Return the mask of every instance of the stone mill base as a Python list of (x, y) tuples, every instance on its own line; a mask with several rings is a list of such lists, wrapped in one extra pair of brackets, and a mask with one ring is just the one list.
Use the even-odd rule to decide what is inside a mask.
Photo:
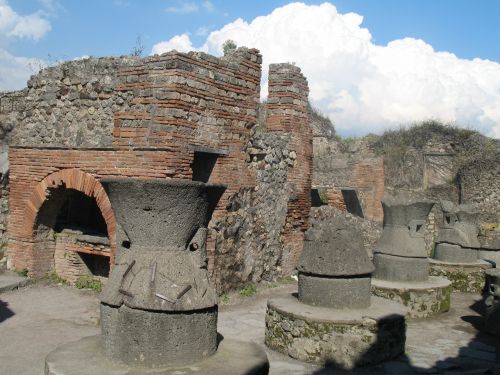
[(450, 307), (452, 289), (450, 281), (442, 277), (430, 276), (427, 281), (415, 282), (402, 282), (381, 280), (372, 278), (372, 294), (387, 299), (404, 304), (408, 309), (408, 317), (413, 318), (426, 318), (448, 311)]
[(377, 363), (397, 357), (404, 352), (406, 336), (405, 316), (406, 308), (398, 303), (387, 301), (377, 297), (371, 297), (371, 307), (363, 309), (336, 309), (307, 305), (302, 303), (293, 295), (274, 298), (269, 300), (267, 309), (265, 342), (268, 347), (301, 361), (333, 365), (343, 369), (351, 369), (355, 367)]
[(451, 281), (452, 285), (453, 291), (478, 293), (482, 292), (485, 286), (485, 270), (486, 270), (492, 267), (490, 263), (480, 260), (479, 260), (474, 263), (457, 263), (445, 262), (433, 259), (430, 259), (430, 275), (445, 277)]
[(113, 362), (103, 354), (101, 336), (99, 335), (84, 338), (78, 341), (63, 345), (52, 352), (45, 359), (45, 375), (95, 375), (99, 374), (114, 375), (153, 375), (169, 375), (210, 374), (231, 375), (236, 374), (255, 375), (268, 374), (269, 364), (265, 351), (256, 344), (227, 339), (223, 339), (219, 344), (217, 352), (212, 356), (202, 361), (189, 365), (159, 369), (152, 369), (133, 367)]

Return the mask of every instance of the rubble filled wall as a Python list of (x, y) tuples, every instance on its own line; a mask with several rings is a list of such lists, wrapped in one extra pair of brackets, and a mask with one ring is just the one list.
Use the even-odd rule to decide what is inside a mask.
[(133, 63), (137, 58), (121, 57), (123, 58), (94, 58), (71, 61), (60, 65), (44, 69), (29, 79), (26, 89), (14, 93), (0, 94), (0, 130), (3, 135), (2, 139), (12, 145), (35, 146), (98, 147), (112, 146), (113, 112), (124, 109), (127, 96), (113, 90), (118, 82), (117, 68)]
[(267, 105), (267, 118), (266, 125), (269, 132), (289, 133), (291, 137), (288, 148), (294, 153), (295, 159), (294, 163), (288, 172), (287, 181), (292, 186), (292, 195), (288, 205), (288, 211), (283, 236), (284, 247), (281, 263), (281, 271), (285, 274), (289, 274), (296, 268), (303, 246), (303, 236), (309, 225), (309, 215), (311, 204), (311, 192), (313, 153), (312, 146), (312, 129), (309, 123), (308, 108), (308, 95), (309, 91), (307, 81), (298, 67), (288, 64), (271, 64), (269, 68), (269, 91)]
[(500, 148), (497, 156), (484, 160), (475, 160), (461, 167), (458, 172), (458, 177), (461, 187), (461, 201), (465, 203), (471, 203), (480, 210), (480, 218), (483, 223), (500, 223)]
[[(115, 250), (122, 242), (109, 202), (98, 182), (103, 177), (123, 177), (192, 179), (194, 155), (215, 155), (216, 161), (208, 182), (225, 183), (228, 187), (213, 216), (208, 244), (209, 268), (222, 291), (246, 282), (272, 278), (292, 272), (302, 248), (303, 233), (308, 224), (312, 155), (312, 135), (307, 119), (307, 83), (298, 68), (286, 64), (271, 66), (269, 103), (267, 107), (267, 129), (263, 132), (256, 131), (260, 91), (261, 57), (256, 49), (240, 48), (219, 59), (203, 53), (171, 53), (139, 59), (93, 59), (63, 64), (32, 78), (30, 84), (16, 104), (18, 110), (2, 113), (2, 128), (9, 129), (4, 135), (10, 144), (10, 217), (8, 227), (10, 268), (29, 270), (31, 276), (40, 276), (53, 269), (55, 255), (59, 269), (74, 263), (76, 269), (59, 271), (72, 276), (79, 274), (78, 263), (61, 261), (56, 255), (56, 243), (51, 236), (39, 237), (36, 225), (39, 211), (46, 200), (51, 186), (73, 188), (95, 197), (108, 226), (112, 263)], [(42, 127), (47, 129), (38, 136), (30, 137)], [(12, 119), (12, 126), (6, 126), (5, 118)]]
[(288, 64), (277, 64), (270, 67), (269, 85), (270, 89), (266, 105), (261, 105), (259, 125), (247, 145), (246, 151), (249, 167), (256, 173), (256, 185), (254, 189), (243, 190), (232, 198), (228, 206), (228, 215), (217, 223), (216, 269), (218, 273), (215, 277), (220, 290), (227, 290), (232, 285), (240, 285), (262, 279), (271, 280), (277, 277), (290, 274), (295, 268), (303, 246), (303, 231), (307, 228), (310, 208), (310, 196), (312, 153), (312, 130), (307, 119), (307, 83), (298, 68)]

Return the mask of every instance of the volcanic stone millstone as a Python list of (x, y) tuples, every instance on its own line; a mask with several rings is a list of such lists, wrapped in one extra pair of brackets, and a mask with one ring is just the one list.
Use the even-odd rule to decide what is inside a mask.
[(133, 366), (137, 365), (154, 368), (198, 362), (214, 354), (217, 348), (217, 310), (215, 290), (209, 279), (206, 264), (201, 255), (202, 249), (196, 247), (188, 249), (191, 239), (206, 236), (206, 226), (217, 203), (225, 188), (220, 185), (213, 185), (190, 181), (168, 180), (109, 179), (102, 182), (107, 192), (118, 223), (131, 241), (130, 249), (120, 256), (101, 295), (101, 305), (102, 337), (105, 354), (114, 359)]
[(427, 200), (418, 200), (401, 195), (395, 196), (385, 195), (382, 201), (384, 215), (384, 227), (381, 237), (377, 243), (374, 252), (390, 255), (403, 257), (426, 258), (427, 254), (423, 235), (425, 222), (435, 202)]
[(312, 223), (312, 227), (306, 232), (305, 237), (304, 248), (297, 268), (299, 272), (312, 275), (340, 277), (356, 276), (361, 275), (368, 275), (375, 269), (367, 254), (363, 245), (361, 232), (356, 228), (348, 224), (345, 219), (339, 216), (323, 221), (317, 221)]

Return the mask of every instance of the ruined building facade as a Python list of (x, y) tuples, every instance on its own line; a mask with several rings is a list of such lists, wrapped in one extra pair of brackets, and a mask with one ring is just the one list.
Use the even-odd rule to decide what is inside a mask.
[(4, 140), (8, 144), (9, 176), (9, 208), (7, 256), (10, 269), (26, 270), (36, 278), (52, 271), (71, 282), (86, 274), (106, 276), (117, 252), (131, 247), (127, 235), (116, 223), (108, 198), (99, 180), (105, 177), (136, 177), (156, 179), (175, 178), (227, 184), (227, 189), (216, 209), (210, 224), (209, 247), (209, 268), (220, 291), (248, 282), (289, 274), (295, 267), (302, 250), (303, 234), (308, 227), (312, 162), (312, 133), (308, 121), (308, 85), (299, 68), (288, 64), (270, 65), (269, 92), (265, 122), (257, 127), (262, 58), (256, 49), (240, 48), (220, 58), (201, 53), (171, 53), (144, 58), (109, 58), (77, 60), (46, 69), (31, 78), (25, 90), (0, 96), (1, 111), (0, 116)]

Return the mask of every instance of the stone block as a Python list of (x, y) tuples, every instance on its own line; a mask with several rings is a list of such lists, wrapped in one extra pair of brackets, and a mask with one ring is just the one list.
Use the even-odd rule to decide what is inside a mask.
[(356, 309), (369, 307), (370, 303), (370, 277), (344, 278), (329, 278), (321, 277), (299, 273), (298, 280), (298, 297), (300, 301), (306, 304), (340, 309)]
[(397, 256), (382, 254), (375, 254), (373, 259), (375, 266), (375, 270), (372, 277), (382, 280), (397, 281), (424, 281), (428, 279), (429, 271), (429, 260), (426, 258), (414, 258)]

